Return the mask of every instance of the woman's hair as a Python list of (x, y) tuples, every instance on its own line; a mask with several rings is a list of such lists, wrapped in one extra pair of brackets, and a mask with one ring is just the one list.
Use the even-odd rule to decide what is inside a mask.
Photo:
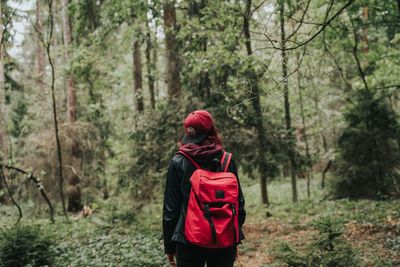
[(222, 145), (221, 138), (220, 138), (218, 129), (213, 125), (208, 134), (208, 135), (205, 140), (209, 140), (213, 143), (218, 143), (216, 144)]

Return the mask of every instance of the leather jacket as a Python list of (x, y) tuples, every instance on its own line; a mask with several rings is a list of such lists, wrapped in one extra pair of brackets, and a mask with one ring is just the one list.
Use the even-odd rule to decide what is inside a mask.
[[(196, 169), (192, 163), (184, 156), (180, 154), (176, 154), (170, 162), (166, 179), (164, 199), (163, 214), (163, 234), (165, 253), (170, 254), (174, 254), (176, 251), (176, 247), (175, 242), (179, 242), (184, 244), (188, 244), (184, 234), (184, 227), (191, 187), (190, 181), (189, 180), (192, 174)], [(244, 224), (246, 213), (244, 208), (245, 204), (245, 200), (239, 182), (239, 205), (238, 209), (239, 231), (240, 240), (244, 240), (244, 235), (242, 229), (242, 225)], [(234, 173), (238, 178), (237, 170), (233, 160), (231, 160), (227, 171)], [(206, 162), (193, 158), (202, 168), (209, 169), (210, 161)], [(222, 152), (214, 156), (219, 160), (222, 156)]]

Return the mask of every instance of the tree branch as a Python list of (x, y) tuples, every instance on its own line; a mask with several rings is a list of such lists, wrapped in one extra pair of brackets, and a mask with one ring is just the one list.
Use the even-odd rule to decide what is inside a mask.
[(16, 223), (17, 225), (20, 221), (23, 215), (22, 216), (22, 211), (20, 207), (16, 201), (13, 196), (13, 194), (10, 188), (9, 188), (7, 180), (3, 170), (3, 166), (1, 164), (0, 167), (0, 179), (3, 179), (4, 183), (5, 186), (9, 195), (11, 200), (16, 208), (17, 208), (19, 216), (17, 221)]
[[(47, 203), (49, 207), (50, 215), (50, 219), (53, 224), (54, 222), (54, 210), (50, 201), (50, 200), (44, 190), (43, 184), (31, 173), (14, 166), (7, 165), (0, 163), (0, 175), (2, 175), (5, 182), (5, 177), (3, 172), (3, 168), (5, 168), (11, 170), (27, 175), (27, 178), (35, 183), (41, 194)], [(20, 218), (22, 217), (22, 213), (21, 212), (19, 206), (16, 206), (19, 208), (20, 214)]]
[[(287, 51), (290, 50), (294, 50), (306, 45), (315, 39), (320, 33), (324, 31), (326, 27), (330, 25), (332, 21), (342, 13), (345, 9), (351, 5), (354, 0), (351, 0), (348, 2), (333, 15), (329, 20), (325, 21), (320, 29), (313, 35), (310, 38), (303, 42), (291, 47), (287, 47), (283, 48)], [(270, 42), (272, 46), (268, 47), (261, 48), (258, 50), (265, 49), (271, 49), (282, 50), (282, 48), (275, 45), (274, 43), (267, 34), (264, 34), (265, 38), (266, 36), (269, 42)]]
[(291, 39), (291, 37), (295, 35), (301, 27), (303, 25), (305, 16), (309, 8), (311, 1), (312, 0), (308, 0), (307, 4), (300, 20), (300, 22), (296, 29), (290, 34), (287, 36), (286, 41)]
[[(358, 71), (363, 82), (366, 90), (369, 90), (369, 88), (366, 78), (364, 70), (362, 68), (360, 60), (358, 56), (357, 49), (358, 51), (358, 39), (357, 30), (354, 26), (353, 28), (354, 39), (353, 54), (353, 55), (357, 65)], [(350, 19), (352, 22), (352, 24), (354, 24), (352, 20)]]

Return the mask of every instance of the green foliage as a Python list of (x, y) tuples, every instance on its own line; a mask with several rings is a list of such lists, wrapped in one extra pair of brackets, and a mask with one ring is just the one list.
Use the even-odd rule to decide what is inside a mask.
[(283, 243), (278, 247), (277, 252), (278, 257), (291, 267), (306, 267), (307, 265), (307, 261), (305, 257), (301, 255), (286, 243)]
[(325, 217), (313, 223), (314, 228), (319, 231), (319, 236), (312, 245), (315, 250), (309, 257), (309, 264), (312, 266), (338, 266), (336, 267), (344, 266), (359, 266), (359, 261), (355, 252), (347, 241), (344, 240), (342, 236), (344, 229), (343, 221), (339, 219), (335, 219), (330, 217)]
[(0, 241), (0, 267), (9, 267), (38, 266), (52, 265), (54, 257), (51, 247), (54, 243), (53, 239), (37, 226), (17, 225), (11, 228), (1, 230)]
[(55, 255), (55, 266), (82, 266), (105, 267), (113, 266), (130, 267), (158, 267), (165, 266), (165, 258), (161, 241), (158, 232), (148, 232), (130, 225), (116, 223), (112, 227), (103, 223), (95, 216), (85, 220), (76, 221), (70, 224), (61, 224), (51, 229), (57, 237), (58, 241), (53, 248)]
[(280, 246), (277, 251), (278, 257), (290, 266), (295, 267), (317, 267), (321, 266), (334, 267), (353, 267), (360, 266), (360, 263), (356, 253), (349, 243), (342, 237), (344, 226), (343, 221), (330, 217), (326, 217), (315, 221), (312, 225), (319, 233), (314, 239), (314, 241), (309, 245), (304, 253), (298, 252), (285, 243)]
[(26, 101), (23, 95), (20, 95), (17, 99), (16, 97), (15, 103), (13, 106), (11, 115), (10, 115), (12, 123), (12, 126), (10, 130), (10, 134), (14, 137), (20, 137), (20, 136), (23, 131), (24, 126), (23, 124), (23, 120), (26, 114), (28, 109)]
[(94, 236), (82, 242), (78, 242), (74, 240), (60, 242), (55, 248), (56, 256), (57, 254), (56, 262), (57, 266), (82, 266), (105, 267), (113, 266), (130, 267), (156, 267), (163, 266), (164, 260), (162, 245), (158, 240), (156, 236), (148, 236), (138, 233), (130, 235), (121, 235), (114, 233), (115, 234)]
[(157, 112), (153, 111), (147, 111), (137, 119), (136, 124), (135, 131), (131, 132), (129, 140), (130, 146), (128, 153), (129, 164), (123, 161), (117, 162), (118, 184), (118, 189), (126, 188), (130, 188), (134, 197), (143, 200), (152, 199), (159, 194), (155, 194), (157, 189), (160, 190), (160, 186), (162, 186), (167, 169), (168, 163), (178, 148), (178, 143), (183, 132), (181, 119), (185, 115), (180, 115), (175, 108), (167, 103), (160, 103)]
[(389, 195), (394, 193), (398, 194), (399, 190), (398, 186), (400, 177), (394, 172), (400, 161), (399, 138), (399, 125), (384, 99), (375, 96), (371, 91), (363, 90), (359, 94), (345, 115), (347, 125), (340, 137), (338, 142), (339, 150), (339, 156), (336, 162), (337, 166), (335, 170), (337, 177), (333, 185), (335, 197), (367, 198), (375, 198)]

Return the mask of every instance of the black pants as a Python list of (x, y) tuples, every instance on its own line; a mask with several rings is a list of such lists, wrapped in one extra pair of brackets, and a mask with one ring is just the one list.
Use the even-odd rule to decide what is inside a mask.
[(185, 245), (177, 242), (176, 249), (176, 253), (177, 267), (204, 267), (206, 262), (208, 267), (233, 267), (237, 251), (236, 246), (230, 247), (229, 248), (215, 249), (204, 248), (191, 245)]

